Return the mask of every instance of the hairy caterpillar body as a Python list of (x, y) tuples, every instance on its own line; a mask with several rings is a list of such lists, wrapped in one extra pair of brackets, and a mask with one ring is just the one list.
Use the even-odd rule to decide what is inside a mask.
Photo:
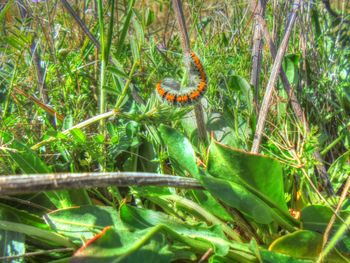
[(180, 85), (172, 79), (165, 79), (157, 83), (156, 87), (156, 91), (161, 100), (171, 105), (183, 106), (195, 103), (203, 96), (207, 89), (207, 77), (201, 62), (197, 55), (193, 51), (192, 50), (190, 54), (192, 62), (195, 68), (195, 72), (196, 76), (191, 76), (196, 78), (193, 85), (191, 86), (179, 89)]

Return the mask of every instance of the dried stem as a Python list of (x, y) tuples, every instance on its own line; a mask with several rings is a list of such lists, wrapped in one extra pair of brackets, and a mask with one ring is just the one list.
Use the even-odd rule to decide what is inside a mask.
[[(172, 0), (172, 2), (175, 14), (176, 19), (179, 27), (181, 43), (184, 55), (188, 56), (191, 51), (189, 38), (184, 17), (182, 5), (181, 0)], [(196, 104), (194, 109), (195, 113), (198, 133), (198, 136), (201, 143), (206, 144), (208, 143), (208, 141), (205, 124), (204, 120), (204, 116), (203, 109), (201, 103), (197, 103), (199, 104)], [(185, 60), (187, 72), (188, 71), (189, 73), (190, 69), (190, 62), (189, 60)]]
[(260, 74), (261, 70), (262, 53), (263, 41), (262, 34), (262, 30), (259, 24), (258, 16), (264, 17), (266, 2), (267, 1), (263, 0), (256, 3), (250, 2), (251, 9), (255, 16), (254, 30), (253, 35), (252, 58), (252, 65), (251, 78), (250, 83), (255, 89), (254, 101), (256, 109), (258, 110), (259, 85)]
[(69, 173), (47, 174), (10, 175), (0, 177), (0, 195), (9, 195), (54, 190), (70, 189), (85, 188), (113, 186), (153, 186), (172, 187), (192, 189), (203, 189), (200, 183), (195, 179), (168, 175), (164, 175), (152, 173), (130, 172), (101, 172), (99, 173)]
[(264, 128), (269, 106), (274, 88), (276, 82), (280, 71), (283, 57), (287, 48), (292, 29), (295, 23), (297, 16), (297, 12), (299, 8), (300, 2), (302, 0), (295, 0), (293, 6), (292, 12), (290, 18), (287, 28), (279, 49), (276, 56), (270, 77), (268, 82), (263, 100), (259, 114), (258, 121), (255, 134), (252, 148), (250, 152), (257, 153), (259, 150), (262, 136), (263, 128)]

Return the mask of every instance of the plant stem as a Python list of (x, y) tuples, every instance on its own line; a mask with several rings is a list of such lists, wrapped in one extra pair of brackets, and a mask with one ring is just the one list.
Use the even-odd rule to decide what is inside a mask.
[(255, 134), (251, 151), (253, 153), (258, 153), (261, 141), (263, 129), (264, 129), (266, 119), (269, 108), (269, 106), (274, 89), (281, 67), (283, 57), (287, 48), (292, 29), (296, 20), (297, 16), (297, 12), (299, 8), (300, 2), (302, 0), (295, 0), (293, 4), (292, 14), (291, 14), (289, 22), (283, 39), (277, 53), (269, 80), (266, 89), (262, 104), (260, 110)]
[[(191, 51), (189, 38), (184, 17), (183, 11), (182, 4), (181, 0), (172, 0), (172, 2), (176, 18), (180, 33), (181, 45), (182, 45), (183, 53), (185, 57), (189, 55)], [(208, 144), (208, 140), (204, 118), (203, 108), (201, 103), (197, 103), (194, 108), (196, 119), (198, 133), (198, 137), (201, 144), (206, 145)], [(190, 60), (185, 60), (187, 75), (190, 71)]]
[(127, 80), (125, 84), (121, 94), (114, 108), (118, 110), (122, 103), (128, 91), (131, 81), (136, 69), (139, 64), (139, 61), (135, 61), (132, 67)]
[(265, 0), (262, 1), (258, 1), (257, 3), (253, 3), (257, 1), (250, 1), (251, 8), (255, 15), (255, 19), (253, 36), (252, 59), (252, 65), (251, 78), (250, 83), (255, 89), (254, 101), (256, 110), (258, 111), (259, 83), (261, 69), (262, 51), (263, 44), (262, 35), (262, 30), (259, 24), (258, 16), (264, 17), (265, 10), (266, 4)]
[[(304, 112), (293, 90), (282, 67), (280, 70), (280, 75), (285, 91), (289, 97), (291, 105), (295, 115), (298, 119), (305, 127), (307, 133), (310, 134), (310, 127), (308, 123)], [(313, 155), (315, 159), (320, 163), (315, 166), (319, 174), (321, 183), (328, 193), (330, 195), (334, 195), (334, 190), (330, 182), (328, 174), (324, 166), (323, 161), (318, 149), (316, 149)], [(273, 41), (268, 30), (265, 20), (262, 16), (256, 16), (259, 22), (265, 39), (268, 44), (272, 58), (275, 60), (277, 54), (274, 42)]]
[[(79, 129), (90, 125), (94, 123), (103, 119), (105, 119), (118, 114), (120, 112), (113, 110), (108, 112), (107, 112), (93, 117), (75, 125), (70, 128), (63, 131), (62, 130), (62, 134), (66, 135), (67, 134), (74, 129)], [(58, 138), (56, 137), (49, 137), (49, 138), (40, 142), (36, 144), (31, 147), (32, 150), (35, 150), (48, 143), (56, 140)]]

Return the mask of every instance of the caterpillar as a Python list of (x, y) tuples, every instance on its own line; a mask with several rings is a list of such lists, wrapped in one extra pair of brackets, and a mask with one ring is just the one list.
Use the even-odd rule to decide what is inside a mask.
[(162, 101), (167, 103), (171, 105), (183, 106), (195, 103), (203, 96), (207, 89), (207, 77), (201, 62), (197, 55), (191, 50), (190, 56), (192, 60), (190, 65), (194, 65), (195, 70), (195, 74), (193, 74), (193, 69), (190, 73), (190, 80), (193, 84), (191, 86), (182, 88), (180, 90), (180, 85), (172, 79), (164, 79), (163, 81), (159, 81), (156, 85), (156, 91), (159, 97)]

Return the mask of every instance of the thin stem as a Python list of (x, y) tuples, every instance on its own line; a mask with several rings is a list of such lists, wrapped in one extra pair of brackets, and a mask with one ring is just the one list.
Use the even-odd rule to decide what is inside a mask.
[[(323, 236), (323, 241), (322, 250), (323, 250), (319, 258), (319, 261), (323, 261), (322, 260), (330, 251), (335, 245), (337, 241), (337, 239), (335, 239), (335, 243), (333, 239), (329, 242), (328, 246), (326, 246), (332, 228), (334, 224), (337, 217), (337, 214), (340, 210), (345, 200), (348, 193), (348, 191), (350, 187), (350, 177), (348, 177), (345, 186), (343, 190), (335, 212), (329, 222)], [(344, 228), (349, 230), (349, 223), (350, 225), (349, 217), (346, 222), (343, 222), (346, 228)], [(340, 234), (339, 239), (341, 236)]]
[[(182, 4), (181, 0), (172, 0), (172, 2), (176, 18), (180, 33), (181, 45), (182, 45), (183, 53), (185, 57), (188, 56), (191, 51), (190, 43), (187, 30), (184, 16), (183, 11)], [(204, 118), (203, 108), (201, 103), (197, 103), (194, 108), (196, 120), (199, 140), (202, 144), (206, 145), (208, 144), (208, 140)], [(185, 62), (187, 73), (190, 72), (190, 62), (189, 60), (185, 60)]]
[(132, 67), (127, 80), (125, 84), (121, 94), (115, 106), (115, 109), (119, 109), (128, 91), (131, 81), (136, 69), (139, 64), (139, 61), (135, 61)]
[[(283, 69), (284, 68), (280, 68), (280, 76), (285, 90), (289, 97), (292, 108), (295, 114), (298, 119), (305, 127), (307, 134), (311, 133), (310, 132), (310, 127), (308, 123), (304, 112), (293, 90)], [(334, 190), (330, 182), (328, 174), (324, 166), (322, 158), (320, 153), (317, 148), (314, 153), (314, 157), (318, 162), (316, 168), (320, 177), (321, 184), (324, 186), (329, 195), (334, 195)], [(277, 54), (275, 45), (269, 32), (265, 21), (262, 16), (256, 16), (262, 28), (263, 34), (265, 39), (268, 44), (272, 58), (275, 60)]]
[(287, 48), (290, 36), (297, 17), (297, 12), (299, 8), (300, 2), (302, 0), (296, 0), (293, 4), (293, 8), (291, 16), (283, 39), (280, 47), (277, 53), (269, 80), (266, 89), (265, 93), (259, 114), (258, 121), (255, 134), (251, 151), (253, 153), (258, 153), (261, 141), (263, 129), (264, 129), (266, 119), (269, 108), (269, 106), (274, 88), (276, 82), (281, 68), (283, 57)]
[[(104, 26), (103, 15), (103, 5), (102, 0), (97, 0), (98, 6), (98, 13), (100, 32), (100, 42), (101, 48), (100, 53), (101, 57), (100, 74), (100, 83), (99, 104), (99, 113), (101, 114), (106, 111), (105, 110), (105, 92), (103, 88), (105, 81), (106, 58), (106, 54), (105, 49), (106, 45), (105, 40)], [(104, 129), (104, 121), (105, 120), (101, 119), (100, 126), (100, 130), (103, 131)]]
[(254, 30), (253, 36), (252, 59), (252, 65), (251, 78), (250, 83), (255, 89), (254, 101), (256, 109), (258, 110), (259, 84), (260, 74), (261, 70), (262, 52), (263, 42), (262, 35), (262, 31), (258, 18), (259, 16), (264, 17), (265, 9), (266, 5), (265, 1), (259, 1), (254, 4), (255, 1), (250, 1), (250, 5), (255, 17)]
[[(90, 125), (103, 119), (105, 119), (118, 114), (120, 112), (113, 110), (108, 112), (107, 112), (93, 117), (75, 125), (70, 128), (63, 131), (61, 133), (65, 135), (68, 134), (74, 129), (80, 129)], [(49, 137), (49, 138), (40, 142), (36, 144), (31, 147), (32, 150), (35, 150), (50, 142), (52, 142), (59, 138), (56, 137)]]

